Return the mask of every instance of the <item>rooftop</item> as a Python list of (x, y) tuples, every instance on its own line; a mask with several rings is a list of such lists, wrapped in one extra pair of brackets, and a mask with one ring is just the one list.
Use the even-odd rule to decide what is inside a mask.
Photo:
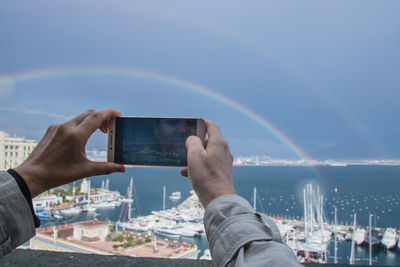
[(109, 222), (101, 221), (100, 221), (96, 219), (93, 219), (95, 220), (81, 222), (77, 223), (74, 224), (76, 225), (88, 227), (95, 227), (107, 225), (111, 224)]

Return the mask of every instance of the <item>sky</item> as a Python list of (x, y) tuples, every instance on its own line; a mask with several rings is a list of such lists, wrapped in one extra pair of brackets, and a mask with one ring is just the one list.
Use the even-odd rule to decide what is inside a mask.
[[(2, 0), (0, 4), (0, 129), (14, 135), (39, 140), (49, 125), (62, 122), (90, 108), (98, 110), (111, 107), (121, 111), (123, 115), (191, 117), (203, 117), (213, 121), (219, 125), (235, 156), (256, 155), (268, 155), (275, 158), (352, 159), (385, 159), (400, 158), (400, 28), (400, 1), (151, 1), (127, 1), (16, 1)], [(107, 137), (97, 132), (89, 141), (88, 148), (105, 149)]]

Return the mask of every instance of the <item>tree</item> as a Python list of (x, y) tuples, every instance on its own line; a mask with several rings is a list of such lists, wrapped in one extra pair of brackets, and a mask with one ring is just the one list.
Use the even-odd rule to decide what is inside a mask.
[(123, 243), (122, 242), (124, 241), (124, 237), (121, 235), (117, 236), (115, 239), (115, 241)]

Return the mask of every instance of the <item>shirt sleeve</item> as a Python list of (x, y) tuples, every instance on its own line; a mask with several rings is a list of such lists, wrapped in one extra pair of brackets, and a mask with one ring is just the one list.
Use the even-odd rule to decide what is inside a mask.
[(1, 257), (9, 253), (14, 248), (22, 244), (35, 235), (35, 225), (31, 210), (27, 201), (19, 186), (13, 176), (5, 171), (1, 171), (0, 174), (0, 257)]
[(204, 217), (204, 222), (207, 236), (213, 261), (213, 266), (301, 266), (290, 247), (283, 243), (279, 231), (277, 227), (270, 217), (254, 212), (248, 201), (237, 195), (225, 195), (217, 198), (208, 204)]
[(11, 175), (12, 175), (18, 185), (21, 192), (25, 198), (29, 206), (34, 222), (36, 228), (40, 226), (40, 221), (38, 217), (35, 213), (32, 202), (32, 197), (29, 188), (26, 183), (24, 179), (13, 169), (9, 169), (7, 172)]

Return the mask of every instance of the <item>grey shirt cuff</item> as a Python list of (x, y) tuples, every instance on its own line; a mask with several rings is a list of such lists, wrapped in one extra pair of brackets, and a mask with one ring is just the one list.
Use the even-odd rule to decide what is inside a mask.
[(282, 244), (281, 236), (278, 229), (273, 221), (268, 217), (254, 212), (249, 203), (243, 198), (237, 195), (225, 195), (217, 198), (210, 202), (205, 210), (204, 221), (206, 232), (209, 242), (211, 255), (215, 266), (226, 266), (234, 257), (240, 248), (253, 241), (274, 241)]
[(26, 200), (14, 178), (8, 173), (2, 170), (0, 173), (0, 257), (1, 257), (10, 252), (14, 248), (22, 244), (35, 235), (35, 229), (34, 222), (30, 208)]

